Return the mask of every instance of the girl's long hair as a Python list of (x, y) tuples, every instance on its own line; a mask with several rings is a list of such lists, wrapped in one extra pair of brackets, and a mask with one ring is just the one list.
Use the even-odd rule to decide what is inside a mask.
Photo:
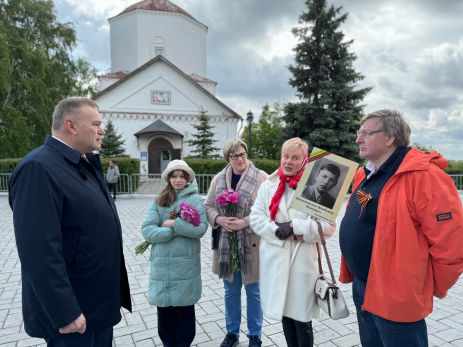
[(171, 172), (170, 172), (168, 176), (168, 182), (165, 188), (161, 191), (156, 200), (159, 206), (164, 207), (169, 207), (173, 205), (176, 199), (176, 197), (174, 189), (170, 182), (170, 180), (175, 172), (178, 171), (182, 171), (187, 182), (188, 184), (189, 180), (189, 176), (186, 171), (180, 170), (175, 170)]

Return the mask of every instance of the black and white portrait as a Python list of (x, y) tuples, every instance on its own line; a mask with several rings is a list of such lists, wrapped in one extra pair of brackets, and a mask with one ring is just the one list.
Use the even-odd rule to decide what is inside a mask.
[(349, 171), (349, 167), (340, 164), (326, 158), (321, 158), (315, 161), (314, 166), (307, 180), (303, 191), (301, 195), (302, 198), (312, 201), (327, 208), (332, 209), (336, 201), (347, 174)]

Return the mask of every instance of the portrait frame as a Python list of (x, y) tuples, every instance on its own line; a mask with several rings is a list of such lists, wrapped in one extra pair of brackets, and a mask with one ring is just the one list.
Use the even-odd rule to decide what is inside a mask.
[(169, 91), (152, 90), (151, 93), (151, 104), (164, 105), (171, 105), (171, 92)]
[[(318, 148), (314, 148), (311, 153), (303, 175), (291, 200), (289, 206), (312, 216), (330, 223), (334, 223), (336, 219), (359, 165), (359, 164), (339, 156)], [(323, 179), (317, 180), (320, 173), (337, 179), (335, 184), (320, 183)], [(329, 189), (322, 194), (320, 194), (318, 189)], [(315, 196), (317, 196), (317, 202), (315, 201)], [(322, 188), (318, 188), (318, 184)]]

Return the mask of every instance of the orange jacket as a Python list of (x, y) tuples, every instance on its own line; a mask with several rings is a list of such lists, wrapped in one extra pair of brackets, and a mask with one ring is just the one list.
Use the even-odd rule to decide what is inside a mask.
[[(433, 311), (433, 296), (444, 297), (449, 289), (456, 283), (463, 270), (463, 215), (462, 202), (451, 178), (441, 170), (447, 168), (447, 161), (437, 152), (427, 153), (411, 148), (397, 171), (385, 185), (379, 198), (376, 227), (370, 269), (362, 309), (389, 320), (397, 322), (415, 322), (428, 316)], [(343, 256), (341, 262), (340, 282), (349, 283), (354, 281)], [(356, 174), (354, 180), (354, 191), (366, 177), (362, 167)]]

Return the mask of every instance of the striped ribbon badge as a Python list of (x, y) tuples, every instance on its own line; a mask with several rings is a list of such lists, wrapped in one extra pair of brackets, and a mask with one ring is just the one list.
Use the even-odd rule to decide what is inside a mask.
[(309, 158), (308, 162), (311, 162), (326, 156), (331, 154), (331, 153), (324, 150), (318, 150), (318, 151), (311, 153)]

